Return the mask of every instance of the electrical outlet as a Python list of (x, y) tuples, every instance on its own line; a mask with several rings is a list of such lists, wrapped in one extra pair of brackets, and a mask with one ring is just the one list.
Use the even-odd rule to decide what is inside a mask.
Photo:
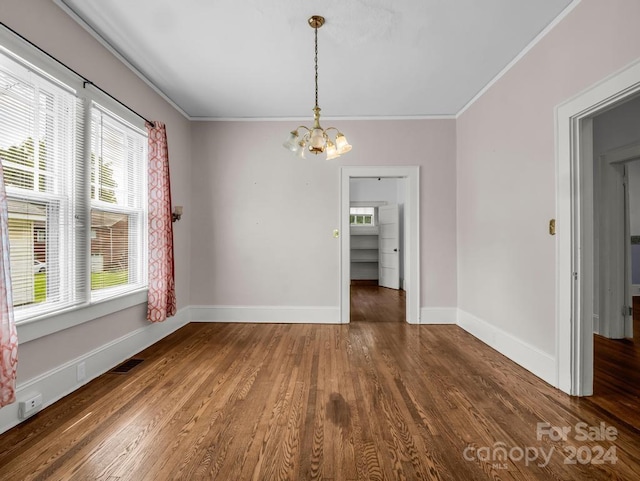
[(77, 381), (79, 382), (83, 381), (86, 377), (86, 373), (85, 362), (82, 362), (77, 365)]
[(33, 393), (22, 401), (19, 402), (19, 415), (21, 419), (25, 419), (35, 414), (42, 409), (42, 394), (38, 393)]

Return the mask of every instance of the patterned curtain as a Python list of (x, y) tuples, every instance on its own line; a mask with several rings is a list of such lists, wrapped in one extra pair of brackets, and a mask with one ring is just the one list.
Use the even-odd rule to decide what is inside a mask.
[(176, 314), (176, 304), (174, 270), (173, 243), (169, 165), (166, 132), (165, 125), (159, 121), (152, 124), (147, 124), (149, 144), (149, 233), (148, 249), (149, 265), (148, 271), (149, 281), (147, 319), (152, 322), (160, 322)]
[(18, 342), (17, 333), (13, 312), (12, 294), (10, 269), (8, 218), (8, 210), (2, 166), (0, 162), (0, 249), (1, 253), (0, 266), (0, 407), (13, 403), (15, 399), (15, 392)]

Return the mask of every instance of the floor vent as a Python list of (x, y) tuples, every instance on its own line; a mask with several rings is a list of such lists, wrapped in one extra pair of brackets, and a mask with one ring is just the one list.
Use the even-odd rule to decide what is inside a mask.
[(109, 372), (113, 373), (126, 373), (128, 372), (143, 361), (143, 359), (136, 359), (132, 358), (132, 359), (127, 360), (122, 363), (114, 368)]

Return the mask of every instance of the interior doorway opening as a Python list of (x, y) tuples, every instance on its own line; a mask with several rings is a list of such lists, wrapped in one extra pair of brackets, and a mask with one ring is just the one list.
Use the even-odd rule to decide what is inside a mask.
[(404, 248), (403, 244), (404, 228), (405, 178), (387, 177), (368, 178), (355, 177), (349, 179), (350, 231), (350, 322), (364, 321), (373, 322), (404, 322), (406, 318), (406, 299), (403, 288)]
[(619, 419), (640, 429), (640, 415), (635, 407), (640, 396), (640, 340), (638, 307), (640, 286), (640, 97), (635, 97), (593, 117), (593, 162), (594, 166), (593, 185), (594, 242), (593, 343), (593, 389), (590, 401)]
[(341, 172), (341, 276), (340, 285), (341, 297), (341, 322), (346, 323), (357, 320), (398, 320), (419, 324), (419, 293), (418, 210), (419, 167), (378, 167), (342, 167)]
[(594, 195), (594, 167), (598, 164), (593, 146), (593, 128), (594, 118), (635, 98), (640, 94), (640, 62), (636, 62), (556, 108), (558, 201), (557, 210), (557, 290), (558, 294), (557, 321), (557, 387), (571, 395), (588, 396), (593, 395), (594, 375), (594, 287), (596, 276), (602, 281), (594, 266), (596, 230)]

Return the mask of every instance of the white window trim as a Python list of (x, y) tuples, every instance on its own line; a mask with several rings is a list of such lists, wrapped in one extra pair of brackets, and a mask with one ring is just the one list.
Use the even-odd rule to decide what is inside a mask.
[(96, 319), (147, 302), (147, 288), (136, 291), (129, 292), (125, 295), (94, 302), (86, 305), (77, 306), (38, 317), (28, 319), (17, 323), (18, 339), (20, 343), (28, 342)]
[[(28, 342), (96, 319), (147, 302), (148, 287), (143, 288), (113, 297), (105, 297), (101, 299), (95, 299), (84, 304), (67, 308), (16, 322), (19, 342)], [(51, 78), (76, 90), (81, 97), (107, 108), (110, 112), (120, 117), (147, 135), (143, 120), (131, 111), (111, 98), (106, 94), (89, 84), (84, 85), (84, 80), (49, 56), (35, 48), (27, 42), (3, 26), (0, 26), (0, 50), (16, 55), (45, 72)], [(90, 238), (90, 231), (86, 237)]]

